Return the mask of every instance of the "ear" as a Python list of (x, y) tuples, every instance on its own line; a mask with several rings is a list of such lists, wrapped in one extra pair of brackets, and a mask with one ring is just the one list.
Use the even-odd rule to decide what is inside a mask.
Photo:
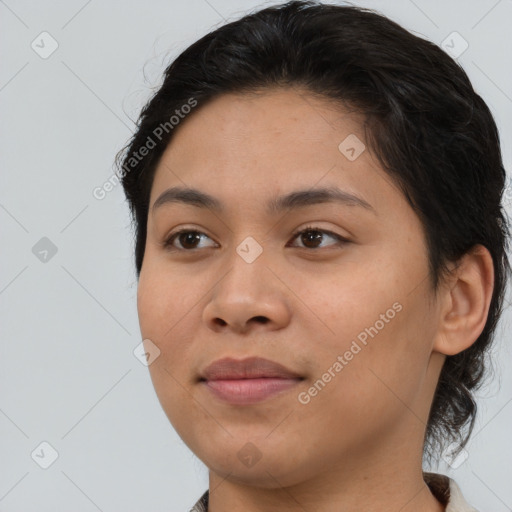
[(432, 350), (448, 355), (453, 355), (463, 351), (474, 343), (481, 333), (486, 323), (494, 286), (494, 268), (492, 258), (487, 248), (481, 245), (476, 245), (460, 259), (453, 272), (444, 285), (438, 298), (440, 307), (439, 327)]

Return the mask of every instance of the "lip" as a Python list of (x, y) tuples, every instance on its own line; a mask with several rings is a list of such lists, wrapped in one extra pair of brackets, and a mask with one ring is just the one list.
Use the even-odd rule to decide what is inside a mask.
[(295, 386), (304, 379), (299, 374), (274, 361), (258, 357), (250, 357), (245, 359), (239, 360), (232, 358), (224, 358), (216, 361), (203, 370), (200, 376), (200, 384), (204, 386), (218, 398), (229, 403), (240, 405), (256, 403), (286, 391)]
[(229, 357), (217, 360), (204, 369), (200, 376), (202, 380), (210, 381), (217, 380), (253, 379), (262, 378), (279, 378), (290, 379), (303, 378), (299, 374), (274, 361), (258, 357), (251, 357), (243, 359), (236, 359)]

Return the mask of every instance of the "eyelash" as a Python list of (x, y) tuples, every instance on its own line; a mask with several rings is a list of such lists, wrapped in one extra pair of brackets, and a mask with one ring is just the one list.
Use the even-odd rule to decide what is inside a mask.
[[(292, 240), (294, 240), (301, 234), (309, 232), (318, 232), (332, 237), (337, 240), (337, 244), (331, 244), (334, 245), (343, 245), (350, 242), (349, 240), (331, 231), (312, 226), (307, 226), (297, 231), (292, 234)], [(189, 228), (184, 228), (170, 235), (164, 242), (164, 248), (170, 251), (195, 252), (199, 248), (187, 249), (177, 248), (172, 246), (174, 240), (184, 233), (192, 233), (201, 235), (205, 235), (205, 233)], [(308, 249), (312, 251), (318, 251), (322, 247), (318, 248), (298, 247), (302, 249)]]

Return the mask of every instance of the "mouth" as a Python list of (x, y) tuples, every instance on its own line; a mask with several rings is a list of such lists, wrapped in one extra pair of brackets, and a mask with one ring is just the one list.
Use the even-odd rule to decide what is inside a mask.
[(288, 391), (305, 379), (297, 373), (276, 362), (257, 357), (252, 357), (241, 360), (230, 358), (225, 358), (214, 362), (201, 373), (199, 383), (214, 396), (224, 402), (236, 405), (248, 405), (257, 403)]
[(254, 379), (250, 379), (202, 381), (209, 391), (213, 393), (218, 398), (226, 402), (237, 405), (248, 405), (260, 402), (295, 387), (303, 379), (258, 378)]

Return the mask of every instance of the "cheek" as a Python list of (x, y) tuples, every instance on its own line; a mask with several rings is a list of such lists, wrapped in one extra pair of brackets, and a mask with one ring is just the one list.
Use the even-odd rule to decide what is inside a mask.
[(173, 339), (173, 334), (178, 330), (186, 317), (193, 312), (194, 308), (200, 306), (201, 291), (193, 286), (192, 281), (181, 273), (164, 268), (157, 264), (151, 264), (149, 262), (141, 271), (137, 293), (137, 308), (141, 332), (143, 337), (152, 339), (159, 345), (165, 345), (169, 339)]
[(180, 401), (176, 399), (180, 394), (180, 384), (188, 386), (190, 377), (185, 372), (195, 364), (191, 357), (190, 351), (194, 345), (195, 331), (198, 323), (193, 321), (195, 308), (199, 307), (197, 294), (183, 293), (178, 291), (184, 287), (183, 278), (174, 274), (157, 272), (154, 267), (141, 272), (137, 295), (137, 307), (141, 334), (143, 339), (148, 339), (157, 346), (160, 351), (159, 355), (149, 367), (150, 374), (156, 391), (160, 399), (164, 398), (163, 393), (172, 399), (175, 405)]
[[(315, 345), (315, 353), (318, 358), (313, 379), (329, 380), (329, 385), (337, 395), (335, 400), (339, 403), (375, 403), (375, 396), (397, 402), (393, 392), (406, 401), (412, 400), (419, 388), (428, 363), (433, 335), (433, 318), (427, 307), (427, 289), (426, 282), (410, 293), (419, 269), (387, 265), (380, 266), (341, 274), (328, 282), (322, 280), (313, 292), (309, 293), (310, 304), (322, 321), (315, 320), (317, 332), (323, 334)], [(336, 374), (335, 378), (329, 377), (329, 372)]]
[(400, 302), (400, 293), (390, 276), (383, 272), (372, 274), (367, 270), (354, 268), (349, 271), (339, 269), (337, 273), (332, 272), (313, 286), (308, 282), (302, 283), (301, 289), (308, 291), (303, 293), (304, 301), (315, 314), (315, 321), (322, 334), (327, 336), (329, 349), (348, 349), (351, 340), (359, 338), (362, 343), (367, 339), (371, 339), (372, 333), (380, 337), (380, 333), (388, 330), (389, 326), (395, 323), (394, 318), (400, 315), (398, 310), (402, 309)]
[[(322, 340), (327, 342), (321, 350), (314, 373), (304, 390), (310, 397), (308, 405), (301, 406), (304, 422), (321, 431), (319, 436), (331, 439), (336, 428), (337, 441), (344, 446), (373, 438), (384, 430), (393, 429), (398, 418), (410, 415), (422, 387), (428, 360), (428, 343), (425, 337), (411, 337), (411, 325), (416, 318), (411, 303), (402, 304), (402, 310), (387, 314), (388, 324), (373, 315), (360, 315), (357, 319), (340, 315), (338, 322), (340, 333), (344, 328), (348, 334)], [(318, 427), (318, 417), (330, 418)], [(387, 309), (383, 308), (380, 312), (386, 314)]]
[(160, 350), (160, 354), (148, 367), (155, 391), (165, 413), (172, 425), (179, 427), (181, 420), (190, 416), (190, 395), (187, 389), (189, 385), (187, 370), (193, 367), (194, 361), (192, 361), (188, 349), (192, 344), (187, 342), (193, 338), (193, 332), (188, 330), (186, 320), (193, 304), (197, 302), (194, 297), (186, 298), (186, 294), (182, 295), (176, 291), (183, 285), (182, 280), (179, 276), (162, 273), (157, 271), (155, 266), (148, 266), (140, 273), (137, 295), (137, 307), (142, 338), (151, 340)]

